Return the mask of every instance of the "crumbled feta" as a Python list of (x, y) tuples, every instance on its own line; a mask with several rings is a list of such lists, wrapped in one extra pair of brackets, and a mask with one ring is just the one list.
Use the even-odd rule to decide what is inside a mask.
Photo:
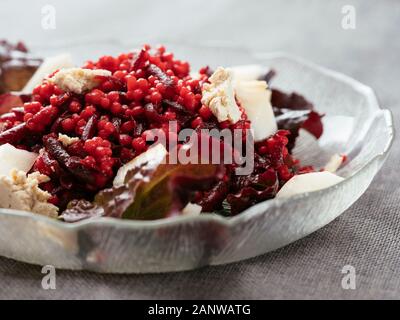
[(210, 83), (204, 84), (202, 90), (202, 103), (208, 106), (219, 122), (228, 120), (232, 123), (239, 121), (241, 117), (241, 113), (235, 99), (235, 94), (233, 86), (232, 75), (230, 70), (219, 67), (212, 75), (209, 79)]
[(327, 188), (340, 182), (345, 179), (327, 171), (322, 172), (315, 172), (296, 175), (286, 182), (276, 195), (276, 198), (285, 198), (293, 196), (298, 194), (315, 191)]
[(16, 169), (24, 172), (28, 172), (32, 167), (38, 156), (38, 154), (24, 150), (19, 149), (9, 144), (5, 144), (0, 146), (0, 176), (9, 176), (12, 169)]
[(77, 68), (68, 68), (59, 70), (55, 75), (48, 79), (51, 82), (57, 85), (61, 89), (65, 91), (80, 94), (90, 90), (99, 85), (100, 81), (97, 77), (102, 76), (111, 76), (111, 72), (107, 70), (100, 69), (96, 70)]
[(77, 137), (70, 137), (66, 135), (60, 133), (58, 139), (66, 148), (74, 143), (79, 141), (79, 138)]
[(58, 208), (55, 206), (47, 202), (51, 196), (49, 193), (39, 188), (39, 184), (46, 182), (50, 180), (47, 176), (40, 174), (36, 172), (26, 176), (26, 173), (22, 171), (13, 170), (10, 177), (6, 176), (0, 176), (0, 207), (26, 211), (36, 213), (50, 217), (55, 218), (58, 216)]
[(337, 171), (344, 161), (344, 156), (342, 156), (338, 154), (334, 154), (330, 159), (326, 165), (325, 164), (324, 170), (329, 172), (334, 173)]
[(271, 103), (271, 91), (267, 89), (267, 83), (264, 81), (251, 80), (253, 81), (235, 81), (235, 88), (236, 96), (251, 123), (251, 128), (253, 129), (254, 139), (257, 142), (265, 139), (277, 131), (277, 125)]

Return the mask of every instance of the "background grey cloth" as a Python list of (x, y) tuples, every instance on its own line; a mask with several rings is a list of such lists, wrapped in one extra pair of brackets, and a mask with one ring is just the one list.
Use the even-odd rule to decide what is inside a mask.
[[(88, 1), (2, 1), (0, 5), (0, 38), (22, 39), (32, 46), (66, 44), (77, 39), (94, 41), (107, 38), (132, 39), (136, 42), (221, 44), (247, 47), (258, 52), (281, 50), (295, 54), (349, 75), (373, 87), (383, 106), (392, 110), (395, 118), (395, 126), (399, 128), (400, 110), (399, 83), (400, 65), (400, 1), (393, 0), (379, 1), (277, 1), (204, 1)], [(72, 299), (95, 298), (159, 299), (164, 298), (208, 299), (347, 298), (400, 298), (400, 197), (399, 144), (395, 141), (389, 158), (371, 186), (358, 202), (332, 223), (310, 236), (280, 250), (250, 260), (224, 266), (205, 268), (189, 272), (151, 275), (108, 275), (57, 270), (56, 290), (43, 290), (41, 286), (42, 276), (40, 268), (0, 257), (0, 298), (68, 298)], [(41, 7), (46, 4), (53, 4), (57, 11), (57, 29), (44, 31), (41, 26)], [(356, 10), (356, 30), (344, 30), (341, 25), (343, 5), (353, 5)], [(343, 290), (341, 284), (343, 275), (341, 271), (344, 265), (353, 265), (356, 271), (356, 290)]]

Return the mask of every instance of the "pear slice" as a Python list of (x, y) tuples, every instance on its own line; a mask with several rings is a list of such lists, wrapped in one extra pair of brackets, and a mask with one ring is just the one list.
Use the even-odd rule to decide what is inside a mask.
[(345, 160), (345, 156), (337, 154), (334, 154), (326, 164), (324, 168), (324, 170), (329, 172), (334, 173), (340, 168)]
[(245, 111), (251, 123), (251, 127), (254, 132), (254, 138), (256, 142), (263, 140), (275, 133), (277, 130), (277, 125), (271, 103), (271, 91), (267, 89), (267, 83), (264, 81), (250, 80), (252, 81), (237, 81), (235, 84), (235, 89), (236, 97)]
[(24, 93), (31, 93), (36, 86), (40, 84), (47, 77), (55, 71), (59, 69), (65, 68), (69, 68), (74, 66), (71, 55), (67, 53), (62, 54), (52, 57), (46, 58), (25, 86), (22, 91)]
[(259, 65), (253, 64), (251, 65), (241, 65), (230, 67), (230, 69), (233, 75), (233, 78), (234, 82), (239, 81), (244, 81), (257, 80), (267, 73), (266, 67)]
[(286, 198), (291, 197), (298, 194), (315, 191), (327, 188), (340, 182), (345, 179), (327, 171), (323, 171), (321, 172), (315, 172), (297, 175), (291, 178), (280, 190), (277, 194), (275, 198)]
[(15, 148), (15, 147), (9, 144), (5, 144), (0, 146), (0, 176), (10, 176), (10, 172), (14, 169), (27, 173), (32, 167), (38, 156), (38, 154)]
[(157, 162), (162, 162), (168, 153), (165, 147), (161, 144), (156, 144), (155, 146), (151, 147), (145, 152), (136, 157), (129, 162), (124, 165), (119, 169), (115, 178), (114, 177), (113, 186), (116, 187), (123, 185), (125, 180), (126, 175), (128, 171), (136, 167), (138, 167), (148, 162), (154, 161)]

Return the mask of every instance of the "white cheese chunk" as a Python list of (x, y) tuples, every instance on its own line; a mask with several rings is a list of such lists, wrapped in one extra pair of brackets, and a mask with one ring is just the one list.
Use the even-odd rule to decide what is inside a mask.
[(70, 68), (74, 66), (71, 55), (69, 54), (63, 54), (52, 57), (46, 58), (36, 71), (28, 82), (23, 89), (22, 92), (27, 93), (31, 93), (34, 88), (42, 83), (45, 78), (54, 72), (59, 69), (66, 68)]
[(232, 79), (232, 75), (229, 69), (225, 69), (219, 66), (209, 79), (210, 83), (204, 84), (202, 90), (202, 103), (208, 106), (219, 122), (222, 122), (228, 120), (232, 123), (235, 123), (241, 119), (241, 113), (235, 99), (235, 94)]
[(245, 111), (249, 120), (251, 121), (251, 128), (253, 129), (254, 139), (257, 142), (265, 139), (277, 131), (277, 125), (271, 103), (271, 91), (267, 89), (267, 83), (264, 81), (251, 80), (253, 81), (239, 81), (235, 83), (235, 88), (236, 96), (242, 107)]
[(296, 175), (286, 182), (277, 194), (275, 198), (285, 198), (293, 196), (298, 194), (315, 191), (327, 188), (340, 182), (344, 180), (343, 178), (336, 175), (326, 171), (321, 172), (316, 172)]
[(44, 191), (39, 188), (39, 184), (49, 181), (48, 177), (37, 172), (31, 174), (27, 176), (25, 172), (21, 171), (13, 170), (10, 176), (0, 176), (0, 207), (19, 210), (36, 213), (55, 218), (58, 216), (58, 208), (55, 206), (47, 202), (51, 196), (48, 192)]
[(5, 144), (0, 146), (0, 176), (9, 176), (12, 169), (16, 169), (23, 172), (27, 173), (32, 167), (38, 156), (38, 154), (15, 148), (15, 147), (9, 144)]
[(107, 70), (97, 69), (96, 70), (77, 68), (68, 68), (59, 70), (55, 75), (48, 79), (51, 82), (57, 85), (61, 89), (65, 91), (74, 93), (81, 94), (94, 88), (100, 84), (100, 79), (97, 77), (104, 76), (111, 76), (111, 72)]

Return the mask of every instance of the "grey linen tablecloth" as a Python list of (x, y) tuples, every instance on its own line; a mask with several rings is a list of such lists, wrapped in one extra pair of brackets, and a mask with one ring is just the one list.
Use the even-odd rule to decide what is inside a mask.
[[(383, 107), (392, 109), (395, 120), (395, 126), (399, 128), (400, 110), (399, 82), (400, 66), (400, 2), (395, 0), (377, 1), (246, 1), (154, 1), (150, 3), (146, 1), (3, 1), (0, 5), (0, 38), (22, 39), (33, 45), (55, 44), (80, 39), (116, 38), (155, 43), (162, 42), (241, 45), (259, 52), (281, 50), (296, 54), (320, 64), (347, 74), (373, 87)], [(332, 223), (310, 236), (279, 250), (250, 260), (224, 266), (210, 267), (188, 272), (151, 275), (105, 275), (86, 272), (57, 271), (56, 290), (43, 290), (41, 284), (42, 276), (40, 267), (0, 258), (0, 298), (9, 299), (19, 298), (118, 299), (232, 299), (329, 298), (400, 298), (400, 195), (399, 144), (395, 141), (389, 159), (361, 199)], [(41, 9), (44, 4), (52, 4), (57, 10), (57, 29), (43, 30), (40, 23)], [(356, 271), (356, 290), (343, 290), (341, 283), (343, 276), (341, 272), (344, 265), (353, 265)], [(352, 5), (356, 10), (356, 30), (346, 30), (341, 27), (343, 5)]]

